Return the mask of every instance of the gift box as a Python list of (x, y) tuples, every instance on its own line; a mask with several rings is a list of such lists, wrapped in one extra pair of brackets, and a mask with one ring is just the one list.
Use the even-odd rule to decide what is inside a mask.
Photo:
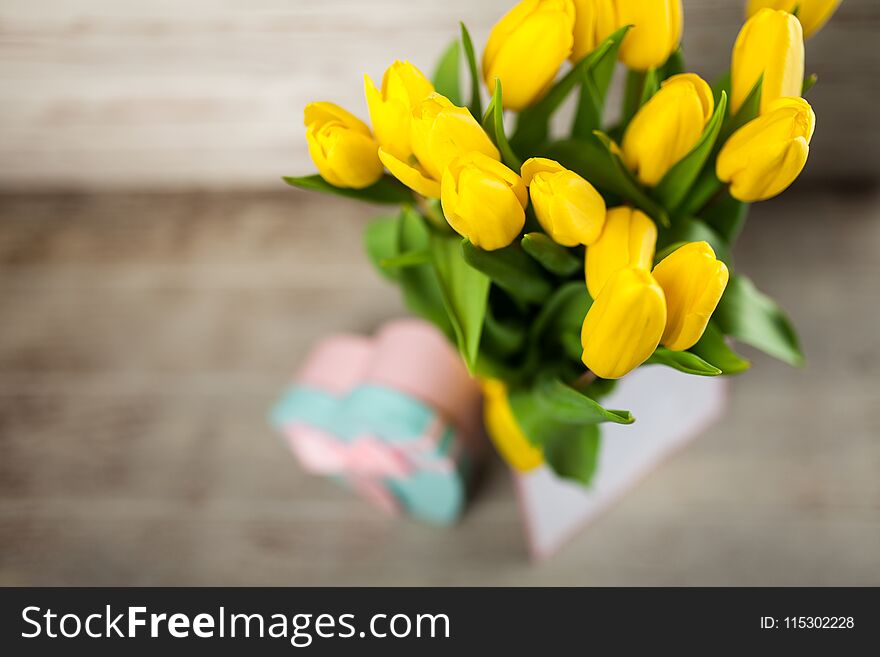
[(385, 325), (373, 338), (341, 334), (324, 339), (316, 345), (272, 412), (272, 423), (282, 432), (305, 471), (334, 478), (350, 487), (387, 513), (404, 512), (420, 520), (444, 525), (456, 521), (464, 506), (468, 484), (486, 446), (480, 419), (480, 393), (477, 385), (443, 335), (428, 323), (414, 320), (400, 320)]

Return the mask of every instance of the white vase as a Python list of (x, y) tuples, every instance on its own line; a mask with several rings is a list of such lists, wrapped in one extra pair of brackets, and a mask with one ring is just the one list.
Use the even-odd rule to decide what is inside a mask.
[(668, 456), (691, 441), (720, 417), (726, 405), (726, 380), (689, 375), (661, 366), (642, 367), (621, 380), (615, 391), (602, 401), (604, 407), (631, 410), (637, 421), (630, 425), (603, 424), (600, 457), (596, 474), (589, 488), (559, 478), (546, 465), (525, 473), (513, 472), (530, 553), (535, 560), (548, 557), (654, 469)]

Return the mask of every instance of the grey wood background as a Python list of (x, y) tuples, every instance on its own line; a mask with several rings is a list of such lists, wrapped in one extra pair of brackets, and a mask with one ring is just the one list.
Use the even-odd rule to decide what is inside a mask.
[[(334, 100), (364, 114), (361, 73), (377, 75), (397, 56), (428, 68), (463, 18), (480, 42), (511, 0), (323, 0), (157, 0), (147, 3), (100, 0), (1, 0), (0, 13), (0, 584), (880, 584), (880, 293), (880, 197), (876, 189), (880, 135), (874, 117), (880, 96), (875, 36), (880, 26), (880, 2), (846, 0), (834, 22), (808, 44), (808, 68), (823, 78), (810, 97), (820, 118), (807, 175), (783, 198), (756, 207), (737, 254), (737, 266), (788, 308), (802, 335), (809, 366), (799, 372), (757, 355), (752, 372), (733, 381), (728, 417), (659, 470), (550, 562), (528, 564), (511, 482), (496, 461), (463, 522), (449, 531), (387, 520), (335, 485), (303, 474), (266, 423), (266, 411), (314, 339), (337, 330), (367, 331), (403, 311), (395, 291), (371, 271), (361, 250), (361, 230), (375, 209), (280, 188), (279, 174), (310, 171), (302, 136), (301, 108), (310, 99)], [(693, 68), (709, 77), (722, 69), (742, 16), (738, 0), (686, 0), (686, 45)]]
[(372, 272), (360, 249), (361, 229), (373, 209), (296, 192), (233, 194), (0, 195), (0, 584), (387, 584), (880, 585), (880, 294), (880, 196), (874, 191), (815, 192), (802, 184), (788, 198), (756, 207), (737, 254), (737, 265), (788, 308), (800, 329), (809, 365), (802, 371), (756, 356), (752, 372), (734, 380), (727, 418), (661, 467), (556, 557), (537, 566), (528, 563), (513, 490), (504, 470), (496, 462), (464, 520), (452, 530), (391, 521), (328, 481), (304, 475), (266, 422), (267, 410), (312, 341), (334, 330), (367, 331), (401, 311), (396, 291)]
[[(335, 100), (365, 117), (361, 75), (368, 71), (376, 80), (393, 58), (409, 59), (428, 71), (463, 19), (471, 28), (480, 51), (489, 29), (514, 0), (322, 0), (156, 0), (149, 2), (106, 0), (2, 0), (0, 12), (0, 189), (42, 189), (272, 188), (281, 175), (310, 171), (300, 119), (304, 103), (314, 99)], [(810, 96), (819, 117), (812, 158), (806, 175), (817, 182), (874, 178), (880, 173), (880, 135), (874, 115), (880, 103), (880, 73), (876, 36), (880, 27), (880, 4), (875, 0), (845, 0), (834, 21), (808, 44), (808, 71), (817, 72), (822, 80)], [(742, 3), (737, 0), (685, 0), (685, 46), (691, 67), (705, 76), (715, 76), (728, 65), (729, 51), (742, 20)]]

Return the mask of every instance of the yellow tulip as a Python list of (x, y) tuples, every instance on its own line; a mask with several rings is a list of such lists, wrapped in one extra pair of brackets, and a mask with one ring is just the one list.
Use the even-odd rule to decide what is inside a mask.
[(488, 434), (494, 445), (504, 460), (514, 469), (520, 471), (532, 470), (543, 463), (543, 453), (541, 449), (530, 442), (523, 433), (511, 409), (505, 384), (496, 379), (487, 379), (482, 381), (484, 396), (484, 423)]
[(416, 105), (412, 113), (410, 128), (411, 144), (415, 159), (401, 160), (383, 148), (379, 148), (379, 156), (382, 162), (395, 177), (418, 193), (431, 198), (440, 198), (440, 184), (445, 170), (453, 159), (471, 152), (477, 152), (495, 160), (500, 160), (500, 153), (483, 129), (466, 108), (456, 106), (444, 96), (435, 92)]
[(796, 97), (801, 95), (804, 73), (804, 47), (802, 26), (793, 15), (788, 12), (764, 8), (760, 10), (745, 22), (735, 42), (732, 55), (731, 72), (731, 112), (736, 114), (763, 73), (761, 88), (761, 114), (775, 100), (781, 97)]
[(596, 300), (610, 277), (620, 269), (632, 267), (650, 270), (654, 258), (657, 236), (657, 230), (653, 221), (639, 210), (623, 206), (608, 210), (602, 232), (598, 240), (586, 249), (585, 262), (586, 283), (591, 296)]
[(603, 12), (599, 13), (599, 33), (606, 35), (617, 29), (626, 25), (632, 25), (619, 50), (619, 58), (629, 69), (643, 71), (661, 66), (679, 46), (683, 27), (682, 6), (681, 0), (612, 0), (613, 13)]
[(651, 186), (656, 185), (675, 164), (689, 153), (699, 140), (714, 110), (714, 99), (709, 85), (700, 77), (691, 73), (672, 76), (664, 81), (659, 90), (636, 114), (628, 126), (622, 142), (622, 153), (624, 161), (643, 184)]
[(730, 184), (730, 194), (741, 201), (752, 202), (768, 199), (784, 191), (799, 175), (806, 163), (809, 151), (809, 144), (815, 128), (815, 116), (808, 102), (801, 98), (782, 98), (770, 104), (766, 112), (737, 130), (726, 142), (719, 153), (716, 164), (716, 173), (719, 179)]
[(496, 77), (501, 80), (503, 92), (503, 103), (505, 108), (519, 111), (539, 100), (550, 88), (561, 65), (572, 52), (575, 15), (573, 0), (522, 0), (493, 27), (484, 52), (482, 64), (484, 79), (490, 90), (494, 89)]
[(432, 83), (414, 66), (408, 62), (395, 61), (385, 72), (382, 79), (381, 92), (374, 84), (369, 76), (365, 74), (365, 94), (375, 135), (380, 146), (399, 160), (406, 161), (412, 154), (410, 134), (410, 124), (413, 108), (435, 91)]
[(542, 158), (531, 158), (524, 163), (521, 171), (524, 184), (529, 187), (532, 203), (539, 222), (549, 236), (556, 242), (564, 246), (587, 245), (594, 243), (601, 233), (604, 224), (606, 207), (603, 198), (590, 183), (577, 174), (563, 167), (553, 160)]
[(688, 349), (699, 341), (722, 296), (728, 281), (728, 269), (724, 263), (716, 259), (714, 251), (708, 243), (702, 241), (689, 243), (679, 248), (665, 258), (654, 268), (653, 276), (663, 290), (666, 299), (667, 319), (661, 342), (668, 350), (679, 351)]
[(339, 106), (328, 102), (316, 102), (306, 105), (304, 112), (304, 123), (307, 129), (306, 136), (309, 152), (320, 174), (327, 182), (338, 187), (359, 189), (367, 187), (378, 181), (384, 171), (378, 156), (378, 146), (366, 124)]
[(441, 193), (441, 202), (445, 217), (452, 228), (476, 246), (485, 250), (495, 250), (509, 245), (521, 233), (525, 220), (524, 210), (528, 201), (528, 192), (520, 176), (498, 161), (479, 152), (473, 151), (452, 161), (443, 174)]
[(575, 10), (574, 39), (572, 52), (570, 58), (572, 62), (576, 63), (590, 53), (606, 38), (616, 29), (616, 13), (613, 0), (574, 0)]
[(666, 304), (663, 291), (649, 271), (639, 268), (626, 268), (618, 271), (610, 278), (590, 308), (584, 320), (581, 337), (583, 349), (582, 359), (585, 365), (599, 377), (611, 379), (619, 378), (640, 365), (651, 356), (661, 339), (666, 321)]
[(798, 10), (797, 16), (802, 26), (805, 38), (808, 38), (821, 29), (838, 7), (842, 0), (748, 0), (747, 7), (747, 16), (752, 16), (763, 8), (768, 8), (787, 11), (793, 13), (796, 7)]

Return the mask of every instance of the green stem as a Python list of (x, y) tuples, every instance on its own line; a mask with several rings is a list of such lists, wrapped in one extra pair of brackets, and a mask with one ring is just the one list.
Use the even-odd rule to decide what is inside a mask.
[(700, 211), (711, 201), (724, 191), (725, 186), (717, 177), (714, 172), (710, 170), (706, 170), (698, 179), (690, 191), (689, 195), (675, 214), (679, 216), (697, 216)]
[(622, 133), (628, 124), (639, 109), (647, 76), (645, 72), (629, 70), (626, 79), (622, 115), (620, 123)]

